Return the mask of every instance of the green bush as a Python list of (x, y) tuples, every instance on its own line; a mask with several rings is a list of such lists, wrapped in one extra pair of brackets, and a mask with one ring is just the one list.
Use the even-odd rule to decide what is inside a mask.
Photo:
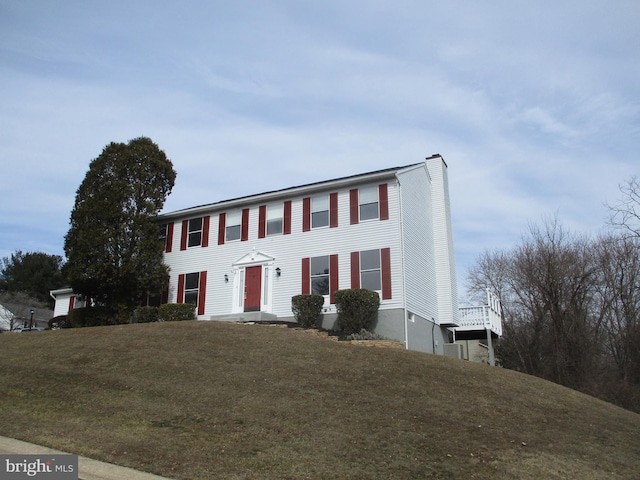
[(194, 320), (196, 319), (195, 312), (195, 305), (188, 303), (180, 304), (170, 303), (168, 304), (164, 304), (159, 307), (158, 314), (158, 321), (175, 321)]
[(376, 318), (380, 303), (379, 295), (374, 291), (363, 289), (347, 289), (336, 291), (335, 297), (338, 316), (337, 321), (338, 327), (344, 334), (351, 334), (359, 332), (363, 329), (368, 329)]
[(111, 325), (118, 323), (117, 319), (118, 315), (110, 308), (98, 306), (91, 307), (79, 308), (70, 310), (67, 315), (67, 326), (74, 328)]
[(144, 306), (136, 309), (135, 313), (136, 323), (150, 323), (159, 321), (159, 308), (152, 306)]
[(306, 294), (292, 297), (292, 310), (297, 323), (304, 328), (311, 328), (316, 327), (317, 321), (322, 309), (324, 302), (324, 298), (322, 295), (314, 294)]

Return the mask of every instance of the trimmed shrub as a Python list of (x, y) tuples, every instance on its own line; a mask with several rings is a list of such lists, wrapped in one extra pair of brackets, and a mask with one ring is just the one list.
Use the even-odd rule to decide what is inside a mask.
[(338, 314), (337, 323), (339, 329), (346, 334), (351, 334), (359, 332), (363, 329), (368, 329), (376, 318), (380, 303), (380, 299), (378, 293), (374, 291), (363, 289), (347, 289), (337, 291), (335, 294), (336, 305)]
[(196, 319), (195, 310), (195, 305), (189, 303), (179, 304), (172, 303), (161, 305), (158, 310), (158, 321), (175, 321), (194, 320)]
[(136, 323), (150, 323), (159, 321), (159, 308), (152, 306), (144, 306), (136, 309), (135, 313)]
[(304, 328), (312, 328), (317, 326), (317, 322), (323, 306), (324, 304), (324, 298), (322, 295), (314, 294), (305, 294), (292, 297), (292, 310), (297, 323)]
[(67, 326), (74, 328), (98, 326), (113, 325), (117, 323), (117, 313), (106, 307), (93, 306), (93, 307), (78, 308), (70, 310), (67, 315)]

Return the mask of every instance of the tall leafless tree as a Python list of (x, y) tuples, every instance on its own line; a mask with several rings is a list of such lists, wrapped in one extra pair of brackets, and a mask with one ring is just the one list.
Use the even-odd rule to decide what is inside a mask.
[(609, 210), (609, 216), (608, 223), (612, 226), (626, 231), (629, 236), (640, 238), (640, 178), (634, 175), (625, 183), (619, 186), (621, 196), (614, 205), (605, 204)]

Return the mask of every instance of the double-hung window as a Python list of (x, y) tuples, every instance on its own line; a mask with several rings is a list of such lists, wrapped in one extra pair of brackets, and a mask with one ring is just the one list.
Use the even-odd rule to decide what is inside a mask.
[(199, 292), (199, 285), (200, 273), (190, 273), (185, 275), (184, 294), (184, 303), (190, 303), (197, 306), (198, 302)]
[(378, 186), (370, 186), (366, 187), (360, 188), (359, 193), (359, 218), (361, 221), (365, 220), (376, 219), (379, 217), (378, 198)]
[(226, 241), (240, 240), (241, 236), (242, 214), (240, 210), (227, 213), (226, 218), (226, 222), (225, 237)]
[(380, 250), (374, 250), (360, 251), (360, 272), (361, 288), (376, 291), (380, 291), (382, 287), (381, 274)]
[(275, 235), (283, 233), (283, 226), (284, 212), (283, 203), (278, 205), (270, 205), (267, 207), (266, 220), (266, 235)]
[(329, 225), (329, 199), (328, 195), (322, 195), (320, 196), (312, 197), (311, 202), (311, 224), (312, 228), (325, 227)]
[(329, 256), (322, 256), (318, 257), (314, 257), (310, 258), (310, 272), (311, 292), (312, 294), (329, 295), (330, 291), (329, 262)]
[(207, 271), (201, 271), (201, 272), (182, 274), (178, 275), (178, 282), (177, 303), (189, 303), (197, 306), (197, 315), (203, 315), (205, 311), (206, 283), (207, 283)]
[(188, 226), (188, 247), (198, 246), (201, 245), (203, 228), (201, 227), (203, 226), (202, 217), (191, 219), (190, 218)]
[(357, 252), (351, 252), (351, 288), (361, 288), (380, 292), (383, 300), (392, 299), (391, 264), (391, 252), (389, 247), (384, 248)]

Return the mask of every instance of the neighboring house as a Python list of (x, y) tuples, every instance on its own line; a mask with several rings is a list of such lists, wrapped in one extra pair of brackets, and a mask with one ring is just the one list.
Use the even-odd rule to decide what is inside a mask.
[(41, 306), (43, 305), (30, 307), (29, 304), (10, 302), (6, 302), (0, 306), (0, 331), (4, 332), (11, 331), (19, 331), (26, 326), (45, 328), (48, 326), (48, 319), (51, 318), (51, 311)]
[(163, 214), (158, 217), (166, 242), (164, 259), (170, 270), (170, 282), (161, 302), (194, 303), (199, 320), (265, 320), (294, 321), (290, 299), (297, 294), (321, 293), (325, 298), (321, 327), (334, 328), (337, 316), (333, 292), (340, 289), (365, 288), (377, 291), (382, 299), (379, 314), (373, 329), (385, 337), (403, 341), (408, 349), (444, 354), (444, 344), (449, 342), (449, 327), (457, 326), (459, 315), (446, 164), (439, 154), (419, 163), (258, 194)]
[(50, 295), (55, 301), (55, 305), (53, 315), (55, 317), (65, 315), (71, 310), (75, 308), (81, 308), (85, 306), (85, 303), (81, 296), (74, 293), (71, 287), (66, 287), (50, 291)]
[(19, 325), (16, 317), (13, 312), (8, 309), (2, 305), (0, 305), (0, 331), (10, 331), (22, 326), (23, 325)]

